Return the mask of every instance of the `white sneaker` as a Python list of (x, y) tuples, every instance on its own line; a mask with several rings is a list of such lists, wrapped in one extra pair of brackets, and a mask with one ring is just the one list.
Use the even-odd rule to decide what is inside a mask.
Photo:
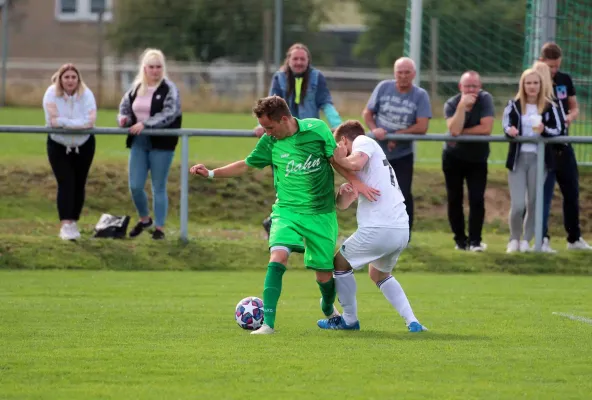
[[(341, 316), (340, 312), (336, 309), (335, 305), (333, 305), (333, 313), (325, 318), (329, 319), (332, 318), (339, 316)], [(320, 301), (321, 307), (322, 305), (322, 299), (321, 297)]]
[(543, 241), (541, 247), (541, 251), (547, 253), (557, 253), (557, 251), (551, 248), (549, 238), (543, 238)]
[(592, 246), (586, 243), (582, 237), (580, 237), (576, 242), (567, 244), (567, 249), (570, 250), (592, 250)]
[(507, 246), (507, 253), (511, 253), (519, 251), (520, 246), (518, 240), (514, 239), (515, 240), (510, 240), (510, 241)]
[(530, 246), (528, 241), (524, 240), (521, 240), (520, 243), (519, 248), (520, 252), (530, 252), (531, 250)]
[(469, 248), (470, 251), (475, 252), (482, 252), (486, 250), (488, 245), (482, 242), (478, 245), (471, 245)]
[(263, 324), (260, 328), (252, 332), (251, 331), (251, 335), (261, 335), (272, 334), (276, 331), (274, 329), (265, 324)]
[(81, 237), (75, 222), (73, 223), (69, 223), (63, 224), (60, 230), (60, 234), (59, 235), (62, 240), (75, 240)]
[(76, 222), (74, 222), (70, 224), (71, 233), (74, 240), (77, 239), (79, 239), (81, 236)]

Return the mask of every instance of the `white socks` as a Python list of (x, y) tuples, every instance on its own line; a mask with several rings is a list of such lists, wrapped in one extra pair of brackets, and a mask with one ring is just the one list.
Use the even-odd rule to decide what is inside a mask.
[(355, 278), (353, 274), (353, 270), (347, 271), (335, 271), (334, 274), (336, 288), (339, 302), (343, 309), (342, 317), (347, 325), (351, 325), (358, 321), (356, 296), (357, 286)]
[(403, 289), (397, 280), (392, 275), (377, 283), (377, 287), (381, 290), (385, 297), (405, 320), (406, 324), (408, 325), (412, 322), (418, 322), (418, 321), (414, 314)]
[[(357, 286), (352, 269), (348, 271), (335, 271), (334, 274), (338, 300), (343, 310), (342, 317), (347, 325), (351, 325), (358, 321), (356, 296)], [(407, 326), (412, 322), (418, 322), (413, 312), (410, 304), (403, 289), (398, 281), (392, 275), (377, 283), (377, 286), (392, 305), (405, 320)]]

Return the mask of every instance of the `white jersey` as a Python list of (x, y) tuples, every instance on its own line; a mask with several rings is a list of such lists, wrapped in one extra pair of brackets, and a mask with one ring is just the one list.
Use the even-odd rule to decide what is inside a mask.
[(354, 140), (352, 146), (352, 153), (361, 152), (367, 155), (369, 159), (361, 171), (356, 172), (357, 177), (365, 184), (380, 191), (376, 201), (372, 202), (360, 195), (358, 199), (357, 217), (358, 227), (376, 227), (409, 228), (409, 219), (404, 202), (404, 197), (399, 187), (394, 171), (388, 161), (384, 152), (376, 141), (366, 136), (361, 135)]

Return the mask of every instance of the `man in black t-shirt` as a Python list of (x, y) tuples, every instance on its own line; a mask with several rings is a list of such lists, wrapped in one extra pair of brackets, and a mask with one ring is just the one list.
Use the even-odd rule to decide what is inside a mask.
[[(563, 206), (564, 226), (567, 233), (567, 248), (571, 250), (592, 250), (591, 246), (586, 243), (581, 236), (579, 213), (579, 178), (577, 164), (572, 146), (568, 144), (553, 144), (552, 148), (555, 160), (555, 171), (548, 171), (544, 189), (544, 207), (543, 222), (544, 236), (542, 250), (548, 252), (555, 252), (550, 246), (550, 238), (548, 230), (548, 219), (556, 180), (563, 196)], [(578, 115), (579, 111), (575, 87), (569, 74), (559, 71), (562, 59), (562, 50), (556, 43), (549, 42), (544, 44), (541, 50), (540, 59), (548, 65), (553, 79), (554, 93), (566, 122), (568, 129)], [(568, 135), (568, 130), (564, 133)]]
[[(487, 161), (490, 149), (488, 142), (447, 142), (443, 150), (442, 163), (446, 184), (448, 203), (448, 216), (457, 249), (475, 251), (483, 251), (487, 248), (481, 237), (485, 214), (484, 197), (487, 179)], [(467, 71), (461, 77), (459, 84), (460, 93), (450, 99), (445, 103), (444, 112), (450, 136), (469, 135), (490, 135), (492, 130), (494, 115), (493, 97), (487, 92), (481, 89), (481, 82), (479, 74), (474, 71)], [(465, 232), (465, 221), (463, 209), (463, 186), (466, 179), (469, 201), (469, 221), (468, 238)]]

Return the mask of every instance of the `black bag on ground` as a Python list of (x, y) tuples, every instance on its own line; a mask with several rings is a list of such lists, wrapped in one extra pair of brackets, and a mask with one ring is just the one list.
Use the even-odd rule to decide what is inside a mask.
[(95, 238), (123, 238), (127, 235), (127, 230), (130, 220), (130, 216), (115, 216), (108, 214), (102, 214), (98, 222), (95, 227)]

